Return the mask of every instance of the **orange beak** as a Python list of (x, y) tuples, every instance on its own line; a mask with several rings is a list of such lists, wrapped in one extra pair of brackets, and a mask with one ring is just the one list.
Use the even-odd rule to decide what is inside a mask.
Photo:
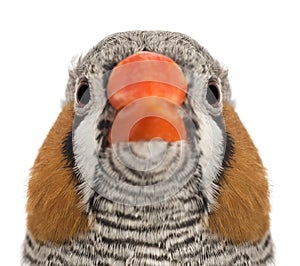
[(150, 52), (141, 52), (126, 58), (117, 65), (112, 72), (108, 83), (107, 90), (108, 97), (111, 104), (118, 111), (113, 123), (108, 140), (110, 145), (117, 142), (140, 141), (149, 141), (153, 139), (159, 139), (170, 142), (186, 139), (186, 133), (184, 123), (178, 111), (186, 96), (187, 86), (185, 78), (179, 66), (171, 59), (162, 55)]

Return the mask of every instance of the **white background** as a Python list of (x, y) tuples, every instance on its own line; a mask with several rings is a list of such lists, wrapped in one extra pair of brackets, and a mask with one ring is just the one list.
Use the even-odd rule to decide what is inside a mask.
[(299, 265), (299, 196), (300, 192), (299, 155), (299, 90), (300, 50), (299, 30), (300, 22), (299, 7), (296, 1), (180, 1), (127, 1), (83, 1), (79, 3), (74, 1), (47, 1), (8, 1), (0, 4), (0, 89), (1, 127), (0, 131), (1, 177), (0, 190), (1, 204), (0, 265), (19, 265), (22, 241), (25, 233), (25, 216), (26, 186), (30, 168), (41, 144), (60, 110), (60, 102), (64, 97), (64, 91), (67, 80), (67, 70), (74, 55), (83, 54), (100, 40), (109, 34), (120, 31), (139, 29), (153, 30), (157, 29), (177, 31), (190, 35), (204, 46), (229, 69), (229, 76), (237, 106), (237, 110), (259, 150), (269, 174), (272, 208), (272, 233), (276, 244), (277, 266)]

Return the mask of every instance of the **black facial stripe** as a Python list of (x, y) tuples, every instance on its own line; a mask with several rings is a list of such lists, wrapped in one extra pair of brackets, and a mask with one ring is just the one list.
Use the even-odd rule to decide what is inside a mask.
[(222, 166), (224, 169), (230, 167), (231, 167), (231, 163), (233, 159), (234, 151), (234, 141), (228, 132), (226, 132), (226, 144), (225, 155), (223, 161)]
[(197, 120), (193, 118), (192, 121), (196, 130), (199, 130), (200, 128), (199, 124)]
[(113, 122), (109, 120), (105, 118), (101, 120), (100, 121), (97, 126), (98, 129), (101, 130), (107, 130), (111, 128), (112, 123)]
[(225, 151), (223, 160), (222, 165), (222, 171), (218, 174), (218, 178), (212, 182), (218, 186), (220, 186), (220, 181), (223, 176), (224, 176), (224, 172), (226, 169), (227, 168), (231, 166), (232, 157), (234, 153), (234, 142), (232, 138), (228, 132), (227, 132), (225, 127), (223, 115), (221, 114), (217, 116), (211, 116), (221, 130), (222, 132), (224, 143), (224, 147)]
[(72, 131), (69, 131), (66, 135), (66, 136), (63, 141), (63, 144), (62, 153), (64, 156), (66, 160), (66, 167), (72, 168), (72, 170), (75, 166), (75, 162), (73, 149), (72, 136)]
[[(72, 178), (74, 178), (75, 179), (77, 183), (76, 184), (77, 187), (84, 182), (81, 177), (79, 172), (74, 170), (76, 165), (74, 153), (73, 148), (73, 143), (72, 138), (73, 140), (72, 134), (72, 130), (66, 134), (66, 135), (62, 143), (63, 145), (62, 149), (62, 153), (65, 159), (65, 167), (70, 168), (71, 168), (72, 172)], [(81, 193), (81, 191), (77, 191), (80, 193)]]
[(116, 110), (112, 108), (108, 100), (107, 101), (100, 116), (100, 119), (97, 125), (97, 133), (96, 140), (97, 142), (100, 146), (99, 155), (104, 154), (107, 147), (108, 138), (109, 136), (109, 132), (112, 126), (113, 120), (116, 114)]
[(112, 71), (110, 71), (112, 70), (108, 71), (103, 74), (102, 81), (102, 85), (105, 90), (106, 98), (108, 98), (107, 93), (107, 88), (106, 90), (108, 82)]
[(101, 119), (97, 126), (97, 128), (99, 131), (99, 132), (96, 138), (97, 143), (100, 143), (100, 153), (104, 153), (107, 146), (108, 137), (109, 133), (109, 131), (112, 125), (112, 121), (111, 121), (106, 118), (102, 118), (104, 119)]
[(233, 159), (234, 151), (234, 142), (232, 138), (228, 132), (226, 134), (226, 141), (225, 146), (226, 144), (224, 156), (222, 164), (222, 171), (218, 174), (218, 178), (212, 182), (219, 187), (221, 186), (220, 180), (221, 181), (224, 177), (224, 173), (225, 173), (227, 168), (231, 167), (231, 163)]

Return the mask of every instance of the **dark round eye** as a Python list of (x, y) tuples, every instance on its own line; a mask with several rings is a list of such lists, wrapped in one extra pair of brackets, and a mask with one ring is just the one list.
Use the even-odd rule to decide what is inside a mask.
[(217, 107), (221, 102), (221, 98), (222, 96), (220, 88), (218, 83), (215, 79), (211, 79), (210, 81), (209, 79), (207, 91), (206, 98), (209, 104), (215, 107)]
[(85, 81), (80, 83), (76, 91), (76, 100), (77, 104), (81, 106), (85, 106), (90, 100), (91, 96), (90, 95), (90, 89), (89, 85), (87, 81)]

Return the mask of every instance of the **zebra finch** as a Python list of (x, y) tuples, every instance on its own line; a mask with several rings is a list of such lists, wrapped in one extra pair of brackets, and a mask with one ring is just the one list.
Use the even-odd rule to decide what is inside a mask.
[(23, 251), (23, 264), (28, 265), (271, 265), (273, 261), (273, 245), (270, 233), (269, 214), (270, 210), (268, 184), (265, 170), (256, 148), (234, 109), (231, 98), (231, 91), (226, 70), (197, 42), (184, 34), (160, 31), (133, 31), (113, 34), (101, 41), (83, 57), (78, 59), (76, 66), (70, 70), (66, 91), (66, 98), (62, 110), (40, 149), (32, 169), (28, 187), (27, 216), (27, 230)]

